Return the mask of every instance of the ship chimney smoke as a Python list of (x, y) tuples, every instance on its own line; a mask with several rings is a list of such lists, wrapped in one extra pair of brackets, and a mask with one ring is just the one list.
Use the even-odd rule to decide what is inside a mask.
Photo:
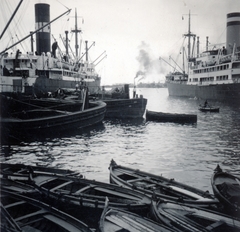
[(235, 13), (231, 13), (227, 14), (227, 27), (226, 40), (226, 44), (227, 54), (231, 54), (233, 52), (234, 46), (239, 50), (240, 50), (240, 12), (233, 12)]
[[(46, 53), (50, 51), (50, 33), (51, 35), (50, 25), (48, 25), (41, 30), (36, 33), (36, 50), (38, 54)], [(35, 4), (35, 28), (36, 30), (40, 28), (50, 22), (50, 8), (49, 4), (45, 4), (39, 3), (40, 4)]]

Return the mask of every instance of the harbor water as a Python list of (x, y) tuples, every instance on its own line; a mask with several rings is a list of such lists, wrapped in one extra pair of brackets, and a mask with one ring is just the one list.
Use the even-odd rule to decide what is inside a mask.
[(106, 119), (99, 125), (82, 130), (76, 130), (59, 135), (56, 130), (56, 136), (52, 136), (48, 138), (33, 139), (28, 141), (18, 141), (8, 146), (2, 144), (1, 149), (1, 162), (14, 163), (22, 163), (28, 165), (38, 165), (72, 170), (80, 172), (87, 178), (105, 182), (109, 182), (109, 171), (108, 169), (111, 159), (115, 160), (117, 164), (134, 168), (169, 178), (173, 178), (178, 181), (198, 188), (212, 192), (211, 183), (211, 175), (218, 164), (225, 170), (235, 175), (240, 177), (240, 104), (209, 101), (209, 105), (220, 106), (220, 113), (206, 113), (198, 111), (198, 106), (204, 102), (204, 100), (170, 97), (166, 88), (147, 88), (143, 89), (137, 89), (137, 93), (148, 99), (147, 108), (148, 110), (172, 113), (197, 114), (197, 124), (185, 124), (150, 122), (146, 122), (145, 118), (136, 120), (130, 119), (124, 120), (116, 119), (108, 120)]

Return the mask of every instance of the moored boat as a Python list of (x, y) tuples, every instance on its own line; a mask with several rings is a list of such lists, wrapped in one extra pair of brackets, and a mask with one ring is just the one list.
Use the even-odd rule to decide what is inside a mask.
[(221, 169), (219, 165), (218, 165), (214, 172), (211, 179), (212, 187), (214, 194), (225, 207), (228, 211), (229, 211), (239, 215), (237, 216), (240, 217), (240, 178), (237, 177), (229, 173), (225, 172)]
[(110, 208), (108, 205), (108, 201), (107, 201), (99, 222), (99, 231), (102, 232), (109, 232), (107, 231), (115, 232), (120, 231), (137, 232), (141, 231), (156, 232), (173, 232), (173, 230), (163, 225), (158, 224), (155, 222), (149, 219), (130, 212), (114, 208)]
[(151, 197), (153, 195), (157, 197), (157, 198), (161, 198), (176, 201), (181, 201), (190, 204), (195, 204), (200, 206), (207, 207), (211, 205), (219, 204), (219, 201), (211, 194), (207, 191), (203, 191), (199, 189), (178, 182), (173, 179), (169, 179), (164, 177), (145, 172), (137, 169), (134, 169), (116, 164), (115, 160), (112, 160), (109, 167), (110, 173), (110, 182), (126, 187), (126, 188), (135, 189), (144, 193)]
[(18, 163), (14, 164), (6, 163), (0, 163), (0, 172), (2, 176), (12, 180), (15, 176), (16, 179), (25, 180), (29, 180), (31, 174), (33, 176), (42, 175), (61, 176), (77, 176), (82, 177), (80, 173), (78, 172), (66, 169), (61, 169), (50, 167), (39, 166), (27, 165)]
[(86, 179), (73, 177), (55, 176), (49, 177), (43, 176), (39, 176), (31, 179), (36, 187), (45, 195), (60, 202), (77, 207), (85, 207), (93, 209), (104, 209), (105, 203), (105, 198), (108, 197), (109, 201), (109, 205), (112, 207), (131, 211), (145, 214), (149, 209), (151, 202), (149, 197), (143, 193), (129, 189), (125, 188), (112, 184)]
[(68, 231), (91, 232), (92, 230), (84, 223), (78, 219), (63, 212), (53, 207), (42, 202), (36, 200), (32, 198), (20, 195), (16, 193), (12, 193), (8, 191), (1, 191), (1, 227), (2, 231), (42, 231), (46, 232), (59, 231), (59, 232)]
[(83, 128), (94, 125), (101, 122), (104, 118), (106, 109), (106, 103), (99, 101), (94, 102), (82, 101), (69, 101), (62, 99), (31, 99), (23, 101), (19, 101), (18, 99), (10, 98), (2, 95), (1, 103), (1, 130), (2, 136), (6, 140), (10, 137), (23, 139), (28, 137), (50, 135), (53, 133), (63, 132), (72, 129)]
[(123, 118), (121, 119), (130, 118), (142, 118), (145, 112), (147, 103), (147, 99), (142, 96), (143, 95), (139, 96), (135, 94), (132, 98), (130, 97), (129, 88), (129, 84), (123, 84), (125, 85), (121, 87), (119, 86), (108, 92), (103, 89), (100, 94), (95, 94), (94, 96), (95, 98), (103, 101), (107, 104), (106, 109), (105, 118)]
[(222, 231), (227, 231), (236, 232), (240, 230), (240, 221), (237, 219), (232, 217), (225, 214), (218, 213), (214, 211), (183, 204), (176, 202), (171, 202), (163, 200), (162, 202), (161, 200), (157, 202), (152, 200), (151, 216), (157, 221), (173, 229), (174, 231), (178, 232), (209, 231), (215, 232)]
[[(208, 36), (207, 39), (207, 44), (206, 51), (199, 54), (199, 43), (200, 45), (199, 37), (197, 37), (197, 49), (194, 49), (191, 45), (195, 46), (196, 35), (191, 32), (190, 23), (190, 12), (189, 15), (189, 26), (188, 31), (185, 35), (188, 39), (188, 55), (187, 60), (188, 66), (187, 70), (189, 70), (187, 74), (182, 78), (178, 78), (166, 76), (166, 80), (168, 91), (170, 96), (188, 97), (192, 98), (209, 99), (224, 101), (238, 101), (240, 94), (240, 53), (239, 49), (240, 43), (239, 36), (240, 26), (239, 28), (240, 18), (240, 12), (235, 12), (227, 14), (226, 33), (226, 46), (221, 47), (219, 45), (213, 45), (213, 48), (208, 48)], [(191, 38), (193, 38), (193, 42), (191, 44)], [(193, 54), (195, 50), (198, 54)]]
[[(69, 13), (72, 9), (69, 9), (64, 13), (55, 19), (50, 21), (50, 4), (40, 3), (35, 4), (35, 21), (36, 29), (13, 45), (6, 47), (4, 51), (0, 51), (0, 61), (1, 65), (0, 70), (0, 92), (19, 92), (27, 94), (33, 94), (39, 96), (45, 95), (49, 92), (53, 92), (59, 88), (75, 89), (81, 86), (86, 86), (91, 94), (95, 93), (100, 89), (101, 78), (96, 70), (96, 65), (94, 62), (90, 62), (88, 57), (89, 49), (96, 43), (93, 43), (89, 48), (86, 40), (86, 51), (83, 56), (79, 57), (79, 46), (78, 33), (82, 31), (78, 29), (77, 18), (77, 11), (75, 11), (75, 27), (72, 31), (75, 35), (75, 54), (70, 54), (68, 50), (70, 46), (68, 36), (69, 31), (65, 31), (66, 37), (64, 44), (66, 51), (62, 52), (55, 37), (51, 47), (51, 30), (50, 24), (64, 15)], [(9, 50), (28, 38), (31, 37), (31, 51), (29, 51), (24, 54), (20, 50), (10, 51)], [(34, 49), (33, 38), (36, 33), (36, 46)], [(99, 59), (102, 55), (101, 54), (95, 61)], [(84, 56), (87, 58), (84, 60)]]
[(197, 121), (197, 115), (193, 114), (187, 114), (171, 113), (159, 112), (151, 111), (147, 110), (146, 113), (146, 120), (149, 121), (165, 122), (182, 123), (180, 124), (191, 123), (196, 123)]

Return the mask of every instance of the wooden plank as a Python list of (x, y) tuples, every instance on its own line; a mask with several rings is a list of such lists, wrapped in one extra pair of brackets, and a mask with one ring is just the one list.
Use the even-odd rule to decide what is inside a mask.
[(107, 216), (106, 219), (111, 222), (121, 227), (122, 228), (127, 230), (128, 231), (134, 232), (138, 232), (141, 230), (132, 227), (132, 226), (127, 223), (126, 223), (121, 220), (119, 220), (115, 218), (112, 216)]
[(72, 181), (68, 181), (66, 182), (51, 189), (50, 190), (50, 191), (54, 191), (65, 186), (70, 184), (74, 182)]

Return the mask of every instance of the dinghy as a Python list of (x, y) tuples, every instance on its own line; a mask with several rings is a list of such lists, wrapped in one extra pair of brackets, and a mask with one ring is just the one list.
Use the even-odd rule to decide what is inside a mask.
[(63, 212), (58, 210), (55, 208), (44, 203), (28, 197), (22, 196), (19, 194), (13, 193), (6, 191), (1, 191), (1, 231), (20, 231), (53, 232), (51, 231), (65, 232), (69, 231), (70, 232), (74, 231), (77, 232), (92, 232), (92, 230), (84, 223), (78, 219)]
[(211, 181), (214, 194), (225, 207), (226, 209), (231, 211), (233, 212), (237, 212), (239, 217), (240, 217), (240, 178), (237, 177), (229, 173), (225, 172), (221, 169), (219, 165), (218, 165), (213, 175), (212, 176)]
[(112, 160), (109, 167), (110, 173), (110, 182), (130, 189), (134, 189), (142, 192), (146, 194), (151, 197), (153, 193), (158, 197), (165, 199), (176, 201), (184, 201), (185, 203), (196, 204), (202, 205), (207, 207), (212, 204), (218, 204), (219, 202), (214, 196), (207, 191), (204, 191), (178, 182), (173, 179), (167, 179), (167, 178), (142, 171), (118, 165), (116, 163), (114, 160)]
[(205, 209), (183, 204), (175, 202), (165, 201), (166, 200), (161, 201), (161, 200), (157, 202), (153, 200), (152, 202), (151, 215), (157, 222), (162, 223), (171, 228), (176, 232), (182, 232), (205, 231), (218, 232), (223, 231), (240, 232), (240, 221), (237, 219), (224, 214), (216, 213), (218, 212)]
[(219, 107), (215, 107), (207, 106), (206, 107), (201, 105), (200, 104), (198, 109), (203, 112), (219, 112)]
[(77, 176), (66, 175), (57, 173), (46, 172), (39, 172), (38, 170), (30, 169), (20, 169), (25, 171), (17, 171), (18, 169), (13, 167), (13, 172), (9, 171), (7, 168), (3, 169), (5, 178), (8, 179), (24, 183), (32, 186), (39, 190), (46, 198), (50, 198), (58, 202), (70, 204), (75, 207), (81, 206), (96, 209), (103, 209), (105, 204), (105, 197), (108, 197), (110, 200), (110, 206), (123, 209), (142, 212), (149, 210), (151, 202), (150, 198), (145, 194), (141, 192), (136, 191), (121, 187), (117, 185), (87, 179), (83, 179), (81, 175)]
[(99, 209), (103, 210), (105, 205), (105, 198), (108, 197), (110, 202), (109, 201), (109, 206), (117, 208), (127, 210), (140, 213), (143, 212), (143, 214), (148, 211), (150, 207), (151, 201), (149, 197), (143, 193), (129, 189), (118, 186), (114, 184), (110, 184), (93, 180), (78, 178), (74, 177), (54, 176), (46, 178), (43, 176), (39, 176), (32, 179), (35, 185), (44, 195), (53, 199), (59, 202), (74, 206), (80, 207), (86, 207), (94, 209)]
[(79, 174), (79, 172), (74, 171), (65, 169), (61, 169), (49, 167), (40, 166), (26, 165), (18, 163), (16, 164), (4, 163), (0, 163), (0, 171), (3, 176), (9, 179), (14, 178), (15, 178), (23, 180), (28, 180), (30, 176), (30, 174), (36, 176), (40, 174), (47, 175), (52, 175), (59, 176), (57, 175), (72, 176), (81, 176), (81, 174)]
[(158, 224), (155, 222), (147, 218), (141, 217), (139, 215), (118, 209), (110, 208), (108, 206), (108, 200), (106, 200), (106, 204), (105, 209), (104, 209), (99, 222), (99, 232), (115, 232), (119, 231), (137, 232), (141, 231), (152, 232), (173, 232), (173, 230), (172, 230), (166, 226)]

